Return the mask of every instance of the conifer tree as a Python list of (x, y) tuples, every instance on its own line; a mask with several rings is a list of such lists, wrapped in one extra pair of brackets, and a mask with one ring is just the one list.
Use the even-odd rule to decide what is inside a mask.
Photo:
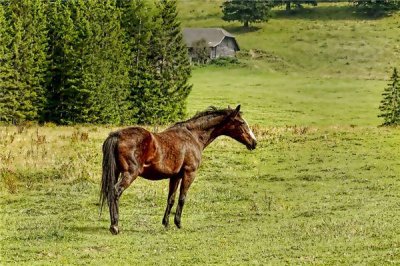
[(11, 61), (12, 55), (10, 49), (11, 41), (11, 37), (9, 33), (10, 28), (5, 16), (5, 12), (2, 4), (0, 4), (0, 121), (6, 122), (10, 123), (18, 117), (16, 110), (18, 103), (18, 91), (16, 85), (13, 80), (15, 74), (11, 65)]
[(65, 124), (72, 123), (98, 123), (119, 124), (124, 123), (127, 118), (126, 110), (128, 89), (127, 55), (123, 37), (123, 31), (120, 26), (120, 13), (114, 0), (99, 1), (91, 0), (73, 0), (66, 2), (57, 0), (52, 12), (55, 22), (50, 31), (51, 35), (50, 39), (51, 47), (53, 75), (51, 88), (52, 104), (57, 111), (55, 121)]
[(400, 79), (396, 68), (394, 68), (393, 73), (391, 77), (390, 82), (382, 94), (383, 98), (380, 105), (379, 110), (380, 108), (381, 114), (377, 117), (383, 117), (384, 121), (383, 125), (400, 125)]
[(48, 88), (48, 98), (46, 110), (46, 120), (52, 121), (58, 123), (67, 123), (73, 121), (73, 113), (77, 111), (74, 105), (75, 88), (79, 87), (79, 80), (82, 78), (79, 71), (82, 67), (82, 61), (78, 54), (77, 48), (78, 38), (78, 34), (72, 16), (72, 12), (76, 11), (75, 2), (71, 2), (67, 4), (62, 0), (55, 0), (49, 7), (49, 21), (48, 25), (49, 31), (49, 49), (50, 65), (49, 63), (50, 80)]
[(146, 111), (152, 103), (152, 101), (144, 97), (145, 91), (149, 90), (149, 84), (151, 84), (153, 79), (150, 71), (151, 67), (149, 59), (149, 45), (151, 37), (153, 25), (152, 19), (153, 11), (150, 6), (146, 4), (146, 0), (120, 0), (118, 4), (121, 9), (123, 14), (122, 19), (122, 25), (125, 31), (125, 41), (128, 47), (128, 58), (129, 62), (128, 66), (129, 70), (129, 94), (127, 100), (129, 105), (129, 109), (128, 113), (131, 119), (127, 121), (133, 123), (144, 122), (143, 117), (149, 115)]
[(191, 71), (187, 48), (184, 42), (180, 24), (177, 19), (177, 5), (176, 0), (161, 0), (156, 5), (157, 11), (154, 17), (148, 57), (150, 65), (146, 74), (151, 76), (145, 88), (141, 93), (143, 103), (139, 111), (139, 122), (144, 123), (165, 123), (183, 118), (186, 110), (186, 99), (191, 91), (191, 87), (188, 83)]
[(185, 101), (191, 88), (187, 83), (190, 73), (190, 66), (187, 51), (177, 19), (176, 0), (162, 0), (156, 3), (155, 8), (144, 0), (54, 0), (50, 1), (36, 0), (7, 0), (7, 6), (7, 21), (4, 17), (3, 9), (0, 10), (0, 85), (1, 89), (0, 112), (0, 120), (8, 121), (39, 120), (45, 113), (45, 119), (63, 124), (80, 123), (105, 123), (112, 124), (143, 123), (163, 123), (182, 118), (185, 112)]
[(91, 4), (90, 8), (93, 12), (93, 20), (89, 19), (92, 26), (91, 35), (88, 39), (91, 53), (86, 56), (86, 69), (90, 72), (84, 72), (84, 82), (83, 86), (88, 85), (87, 89), (96, 88), (95, 96), (96, 100), (93, 105), (92, 116), (98, 115), (98, 121), (93, 122), (101, 123), (120, 124), (125, 122), (128, 118), (126, 113), (129, 81), (127, 63), (127, 48), (124, 42), (124, 33), (121, 27), (121, 13), (114, 0), (97, 1), (87, 1)]
[(40, 118), (45, 104), (45, 94), (47, 65), (48, 63), (46, 55), (47, 45), (46, 19), (45, 8), (44, 3), (40, 0), (26, 0), (22, 1), (14, 0), (10, 0), (8, 5), (12, 39), (11, 46), (12, 55), (11, 62), (11, 66), (14, 70), (13, 83), (15, 86), (18, 103), (13, 111), (14, 116), (12, 119), (16, 122), (27, 120), (36, 120)]

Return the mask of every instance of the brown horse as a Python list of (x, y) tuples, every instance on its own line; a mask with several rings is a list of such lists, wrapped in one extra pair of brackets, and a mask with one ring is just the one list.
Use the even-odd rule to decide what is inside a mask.
[(162, 222), (164, 226), (168, 227), (170, 211), (174, 204), (176, 191), (180, 182), (180, 191), (178, 204), (174, 220), (176, 226), (181, 229), (181, 218), (182, 210), (188, 190), (195, 177), (195, 173), (201, 162), (202, 151), (214, 140), (219, 136), (226, 135), (245, 145), (250, 150), (255, 149), (257, 143), (254, 135), (247, 123), (241, 116), (240, 105), (235, 109), (218, 109), (211, 107), (207, 110), (198, 114), (186, 121), (177, 123), (161, 133), (152, 133), (140, 127), (130, 127), (111, 133), (103, 145), (102, 183), (100, 201), (102, 207), (106, 199), (109, 207), (111, 223), (110, 230), (112, 234), (118, 234), (118, 201), (121, 195), (138, 176), (151, 180), (170, 179), (167, 205)]

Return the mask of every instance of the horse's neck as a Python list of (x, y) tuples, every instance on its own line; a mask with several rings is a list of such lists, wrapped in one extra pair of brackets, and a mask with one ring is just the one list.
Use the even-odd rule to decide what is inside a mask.
[(214, 141), (218, 136), (222, 135), (221, 124), (222, 120), (223, 121), (224, 117), (217, 117), (208, 121), (208, 125), (204, 125), (195, 127), (189, 129), (202, 145), (204, 150), (212, 141)]

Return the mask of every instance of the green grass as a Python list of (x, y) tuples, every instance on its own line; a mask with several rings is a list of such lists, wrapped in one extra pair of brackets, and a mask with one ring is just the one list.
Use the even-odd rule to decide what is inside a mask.
[[(53, 173), (59, 168), (55, 162), (43, 165), (42, 174), (37, 174), (33, 166), (28, 176), (15, 169), (17, 192), (12, 194), (3, 183), (1, 191), (1, 215), (3, 223), (0, 229), (2, 262), (22, 264), (140, 264), (209, 264), (213, 263), (254, 264), (315, 263), (319, 264), (400, 262), (399, 248), (400, 240), (398, 194), (400, 164), (397, 159), (400, 134), (398, 129), (335, 127), (322, 128), (306, 127), (263, 127), (254, 129), (261, 141), (257, 151), (249, 152), (242, 146), (226, 138), (216, 141), (204, 154), (202, 167), (189, 193), (189, 199), (183, 214), (183, 229), (164, 229), (161, 224), (167, 191), (167, 181), (152, 182), (140, 179), (126, 192), (121, 201), (121, 234), (116, 237), (108, 233), (109, 222), (106, 212), (99, 221), (97, 211), (101, 135), (106, 135), (107, 129), (90, 134), (88, 142), (70, 143), (68, 151), (71, 155), (79, 149), (80, 157), (75, 160), (73, 169), (81, 167), (84, 173), (79, 179), (72, 176), (61, 178)], [(54, 137), (43, 145), (47, 148), (59, 143), (60, 129), (39, 128), (41, 134)], [(36, 163), (43, 164), (59, 153), (50, 150), (47, 154), (39, 152)], [(86, 162), (93, 154), (95, 158), (89, 166)], [(93, 166), (92, 175), (86, 170)], [(72, 132), (73, 128), (62, 128)]]
[(390, 68), (400, 64), (400, 37), (397, 32), (400, 26), (400, 13), (380, 19), (365, 19), (354, 14), (354, 9), (346, 3), (340, 4), (326, 4), (322, 3), (317, 7), (306, 8), (288, 16), (283, 10), (276, 10), (273, 17), (268, 23), (254, 24), (250, 30), (244, 30), (239, 22), (227, 22), (220, 20), (221, 12), (219, 7), (223, 1), (218, 0), (214, 1), (180, 1), (180, 8), (184, 27), (222, 27), (236, 35), (240, 48), (245, 51), (256, 49), (264, 51), (269, 57), (255, 64), (261, 68), (274, 72), (300, 73), (306, 76), (365, 79), (382, 79), (387, 78)]
[(262, 70), (256, 70), (252, 67), (230, 68), (207, 67), (194, 70), (192, 81), (195, 87), (189, 98), (189, 107), (190, 113), (204, 109), (209, 105), (224, 106), (241, 103), (247, 118), (253, 123), (264, 125), (323, 125), (379, 125), (380, 121), (377, 117), (380, 97), (386, 82), (378, 80), (369, 80), (322, 78), (309, 78), (299, 75), (295, 76), (291, 75), (272, 74)]
[(108, 133), (115, 128), (90, 126), (72, 127), (0, 127), (0, 264), (35, 265), (58, 265), (62, 264), (85, 265), (203, 265), (207, 264), (266, 265), (301, 264), (338, 265), (371, 264), (400, 264), (399, 152), (400, 128), (377, 127), (382, 121), (377, 118), (380, 96), (389, 75), (389, 66), (399, 64), (398, 30), (399, 24), (398, 15), (377, 20), (366, 20), (355, 15), (347, 5), (322, 5), (316, 8), (308, 8), (290, 15), (278, 10), (270, 22), (257, 25), (249, 31), (243, 31), (237, 23), (221, 22), (218, 7), (222, 1), (181, 1), (179, 5), (184, 26), (223, 26), (236, 34), (242, 49), (239, 66), (217, 67), (195, 67), (191, 81), (194, 86), (188, 100), (188, 111), (190, 115), (211, 105), (222, 106), (241, 104), (245, 117), (252, 126), (259, 141), (257, 149), (250, 153), (243, 146), (228, 138), (220, 138), (205, 151), (201, 168), (191, 189), (182, 216), (183, 229), (179, 230), (172, 226), (166, 230), (161, 224), (167, 196), (168, 181), (153, 182), (137, 179), (121, 198), (121, 235), (113, 236), (108, 232), (109, 222), (107, 212), (98, 218), (98, 198), (101, 169), (101, 145)]

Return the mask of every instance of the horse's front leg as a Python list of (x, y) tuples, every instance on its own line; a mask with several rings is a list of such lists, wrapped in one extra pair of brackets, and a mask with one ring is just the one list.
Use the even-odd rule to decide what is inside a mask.
[(175, 225), (179, 228), (181, 228), (181, 217), (182, 211), (186, 198), (187, 192), (195, 178), (195, 172), (189, 171), (185, 171), (184, 175), (181, 182), (179, 199), (174, 220)]
[(179, 177), (172, 177), (171, 179), (170, 177), (169, 187), (169, 191), (167, 200), (167, 204), (164, 216), (162, 222), (162, 224), (166, 227), (168, 227), (169, 223), (169, 217), (170, 213), (175, 201), (176, 191), (178, 187), (180, 179)]

